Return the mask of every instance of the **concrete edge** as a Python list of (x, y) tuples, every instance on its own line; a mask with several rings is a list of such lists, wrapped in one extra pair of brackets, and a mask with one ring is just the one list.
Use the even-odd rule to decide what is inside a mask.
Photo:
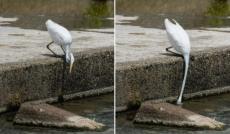
[[(212, 128), (208, 126), (199, 126), (201, 127), (195, 126), (198, 124), (194, 123), (191, 123), (187, 121), (176, 122), (174, 121), (167, 121), (163, 120), (163, 121), (158, 119), (158, 120), (153, 121), (155, 120), (138, 121), (134, 121), (133, 123), (138, 124), (151, 125), (155, 124), (153, 125), (160, 125), (172, 127), (190, 128), (203, 129), (203, 130), (207, 129), (208, 131), (208, 129), (213, 130), (223, 130), (225, 126), (225, 124), (221, 122), (218, 122), (219, 127), (213, 128)], [(208, 118), (211, 119), (211, 118), (204, 116), (204, 118)]]
[(19, 125), (35, 126), (40, 127), (52, 127), (65, 129), (66, 128), (70, 128), (78, 130), (90, 130), (95, 131), (104, 129), (106, 127), (104, 124), (97, 122), (90, 118), (79, 115), (63, 109), (46, 103), (39, 104), (35, 104), (30, 102), (26, 102), (28, 103), (23, 103), (15, 116), (13, 120), (13, 123)]
[[(38, 127), (42, 127), (46, 126), (44, 127), (49, 128), (64, 129), (77, 129), (72, 125), (73, 126), (69, 125), (69, 126), (65, 124), (62, 124), (58, 126), (58, 124), (53, 124), (49, 122), (45, 122), (45, 123), (40, 121), (36, 121), (36, 123), (32, 122), (30, 123), (32, 124), (28, 124), (28, 122), (24, 121), (20, 121), (20, 123), (14, 123), (14, 125), (18, 125), (19, 127), (19, 125), (28, 126), (34, 127), (35, 125), (35, 128), (37, 124)], [(102, 126), (104, 127), (100, 129), (90, 130), (92, 129), (87, 130), (87, 129), (86, 127), (82, 128), (78, 128), (77, 131), (88, 131), (100, 132), (106, 129), (106, 126)]]
[[(61, 58), (51, 57), (48, 55), (41, 58), (35, 58), (31, 59), (19, 60), (15, 62), (0, 63), (1, 85), (0, 89), (2, 94), (0, 96), (0, 103), (1, 101), (0, 111), (7, 111), (5, 107), (18, 107), (20, 103), (27, 101), (32, 101), (41, 99), (45, 99), (51, 97), (56, 97), (60, 93), (58, 93), (61, 88), (62, 82), (63, 61)], [(65, 82), (67, 88), (63, 94), (72, 94), (105, 87), (113, 86), (114, 60), (114, 50), (113, 45), (109, 47), (104, 47), (94, 49), (82, 50), (74, 54), (76, 60), (75, 64), (75, 68), (72, 73)], [(17, 103), (14, 106), (14, 100)]]
[[(183, 100), (188, 100), (196, 98), (206, 97), (209, 96), (222, 94), (226, 93), (230, 93), (230, 86), (224, 86), (226, 87), (215, 88), (207, 90), (197, 92), (188, 94), (184, 94), (183, 96)], [(155, 103), (166, 102), (167, 102), (171, 103), (176, 101), (178, 96), (170, 96), (172, 97), (167, 97), (162, 99), (158, 99), (154, 100)], [(128, 110), (129, 110), (127, 106), (116, 106), (116, 111), (117, 113), (124, 112)]]
[[(182, 61), (184, 60), (180, 57), (176, 56), (169, 56), (165, 57), (161, 57), (144, 59), (140, 61), (130, 61), (123, 63), (116, 63), (116, 71), (122, 71), (128, 69), (136, 68), (140, 68), (151, 64), (163, 64), (170, 63), (178, 61)], [(212, 53), (217, 53), (225, 51), (230, 51), (230, 47), (219, 47), (217, 48), (209, 48), (205, 50), (201, 51), (191, 52), (190, 56), (190, 60), (193, 61), (195, 58), (200, 56), (201, 55), (206, 55)], [(164, 53), (167, 54), (167, 52)]]
[[(109, 86), (111, 87), (107, 87), (96, 89), (94, 89), (86, 91), (75, 93), (73, 94), (63, 95), (64, 101), (67, 101), (75, 99), (83, 99), (87, 97), (97, 96), (106, 94), (111, 93), (113, 93), (114, 89), (114, 86)], [(58, 101), (58, 97), (51, 97), (49, 98), (44, 99), (40, 100), (30, 101), (28, 102), (36, 104), (45, 103), (49, 103), (49, 104), (53, 103), (57, 103)], [(7, 107), (0, 107), (0, 114), (8, 111)]]
[(196, 113), (180, 106), (168, 103), (167, 102), (155, 103), (153, 99), (149, 101), (143, 102), (141, 106), (138, 110), (133, 121), (133, 123), (154, 125), (153, 124), (170, 126), (185, 127), (191, 127), (203, 129), (208, 129), (221, 130), (224, 128), (225, 124), (207, 116), (202, 115), (198, 113)]
[[(53, 64), (58, 62), (62, 62), (62, 59), (60, 58), (53, 57), (47, 56), (47, 58), (41, 58), (34, 60), (36, 59), (30, 59), (16, 62), (4, 63), (0, 64), (1, 68), (0, 67), (0, 71), (8, 71), (13, 70), (24, 67), (28, 67), (32, 65), (35, 66), (41, 64), (45, 65), (49, 64)], [(86, 57), (90, 57), (90, 56), (95, 54), (97, 53), (109, 51), (114, 51), (114, 47), (112, 46), (110, 47), (105, 47), (89, 49), (84, 51), (77, 52), (73, 52), (73, 54), (75, 58), (75, 60), (79, 58), (77, 57), (82, 57), (82, 56)], [(20, 66), (17, 65), (20, 64)], [(51, 53), (50, 55), (52, 55)]]

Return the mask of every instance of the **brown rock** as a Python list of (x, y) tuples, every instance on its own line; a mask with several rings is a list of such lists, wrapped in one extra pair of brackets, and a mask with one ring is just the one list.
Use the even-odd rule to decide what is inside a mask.
[(203, 116), (188, 110), (182, 108), (182, 107), (174, 105), (167, 103), (154, 103), (154, 101), (147, 101), (142, 104), (135, 117), (134, 121), (135, 123), (154, 124), (159, 124), (171, 126), (190, 127), (204, 128), (211, 129), (222, 129), (224, 126), (224, 124), (208, 117)]
[(89, 119), (72, 113), (56, 107), (48, 104), (43, 103), (41, 104), (29, 103), (25, 103), (23, 104), (22, 104), (19, 110), (14, 119), (14, 123), (19, 124), (26, 125), (30, 125), (48, 127), (67, 128), (72, 128), (82, 130), (99, 130), (103, 128), (104, 126), (103, 124), (95, 122), (95, 121)]

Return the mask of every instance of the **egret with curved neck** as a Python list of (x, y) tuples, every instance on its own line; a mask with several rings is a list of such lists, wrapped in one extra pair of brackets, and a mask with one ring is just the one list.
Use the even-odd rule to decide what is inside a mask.
[(53, 41), (48, 44), (47, 47), (54, 55), (58, 57), (58, 56), (55, 52), (50, 49), (50, 45), (54, 43), (58, 45), (62, 48), (63, 51), (65, 56), (64, 55), (65, 62), (69, 64), (70, 65), (69, 72), (70, 73), (71, 73), (74, 61), (74, 57), (72, 53), (71, 52), (71, 47), (70, 49), (72, 42), (72, 37), (70, 33), (67, 29), (60, 25), (56, 23), (51, 20), (47, 20), (46, 22), (46, 26), (49, 33)]
[[(171, 46), (167, 48), (166, 47), (166, 51), (171, 52), (173, 53), (182, 55), (184, 59), (185, 67), (184, 77), (183, 80), (179, 97), (178, 96), (177, 104), (182, 104), (182, 98), (186, 81), (188, 70), (189, 63), (190, 51), (190, 42), (188, 34), (186, 32), (179, 23), (177, 23), (174, 19), (173, 22), (175, 23), (173, 23), (167, 19), (166, 18), (164, 22), (165, 24), (166, 30), (168, 37), (169, 40), (172, 46)], [(174, 52), (169, 49), (173, 48), (177, 51), (175, 52)]]

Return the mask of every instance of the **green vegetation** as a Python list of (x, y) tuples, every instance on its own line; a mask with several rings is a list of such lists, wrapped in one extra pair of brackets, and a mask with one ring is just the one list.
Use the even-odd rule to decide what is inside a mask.
[(210, 5), (210, 6), (207, 11), (206, 13), (208, 16), (212, 16), (214, 18), (208, 21), (208, 23), (212, 26), (219, 26), (223, 25), (223, 20), (217, 17), (220, 16), (228, 16), (229, 14), (229, 8), (228, 1), (226, 0), (213, 0)]

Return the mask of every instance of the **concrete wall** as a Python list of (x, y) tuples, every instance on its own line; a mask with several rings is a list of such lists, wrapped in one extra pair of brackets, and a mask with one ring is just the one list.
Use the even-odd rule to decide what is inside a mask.
[[(117, 106), (121, 106), (134, 105), (144, 100), (153, 99), (159, 99), (178, 95), (180, 90), (183, 78), (183, 61), (181, 57), (169, 56), (166, 58), (162, 58), (155, 61), (151, 60), (151, 59), (143, 61), (124, 63), (117, 64), (116, 76), (116, 98)], [(195, 52), (191, 54), (191, 58), (186, 86), (185, 87), (185, 93), (193, 93), (210, 89), (227, 86), (230, 84), (230, 48), (224, 47), (222, 48), (210, 49), (206, 51)], [(217, 93), (222, 91), (215, 90)]]
[[(2, 64), (0, 66), (0, 107), (6, 106), (13, 103), (18, 103), (31, 100), (43, 99), (45, 98), (58, 96), (59, 90), (62, 86), (62, 70), (63, 62), (61, 59), (53, 58), (48, 58), (46, 59), (36, 59), (32, 61)], [(91, 90), (114, 85), (113, 84), (114, 62), (113, 46), (108, 48), (98, 49), (86, 51), (79, 53), (75, 53), (75, 62), (71, 76), (68, 73), (68, 68), (66, 74), (66, 79), (65, 83), (64, 94), (69, 94)]]

